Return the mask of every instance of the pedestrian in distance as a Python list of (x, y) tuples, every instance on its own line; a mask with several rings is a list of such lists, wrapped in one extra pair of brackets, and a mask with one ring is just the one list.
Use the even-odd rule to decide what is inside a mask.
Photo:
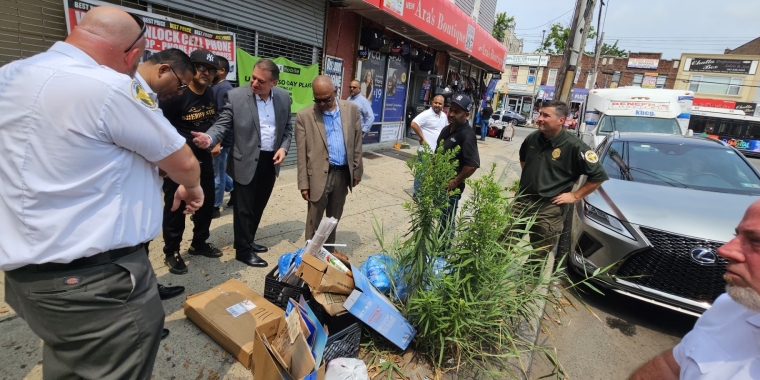
[[(359, 108), (351, 102), (337, 99), (330, 77), (322, 75), (314, 79), (312, 86), (314, 98), (314, 106), (299, 111), (296, 117), (297, 168), (298, 186), (304, 200), (308, 202), (305, 236), (307, 240), (312, 238), (324, 215), (341, 219), (347, 194), (360, 183), (363, 172), (362, 149), (362, 131)], [(331, 244), (335, 243), (337, 226), (325, 242)], [(333, 252), (334, 247), (326, 247), (329, 251)]]
[(234, 189), (232, 196), (234, 200), (233, 218), (234, 244), (237, 260), (253, 267), (265, 267), (269, 264), (257, 255), (268, 251), (267, 247), (255, 243), (255, 238), (265, 208), (271, 195), (276, 178), (290, 147), (293, 128), (291, 121), (291, 108), (292, 100), (289, 93), (283, 89), (276, 87), (279, 79), (279, 67), (270, 59), (261, 59), (254, 65), (250, 85), (233, 89), (227, 93), (227, 101), (214, 125), (205, 133), (193, 132), (195, 145), (203, 149), (218, 144), (229, 130), (233, 131), (235, 137), (231, 152), (232, 160), (228, 162), (227, 171), (233, 179)]
[(0, 145), (5, 153), (0, 160), (0, 220), (0, 269), (5, 272), (5, 300), (43, 341), (42, 368), (44, 379), (150, 379), (162, 333), (165, 315), (158, 295), (156, 279), (143, 245), (159, 234), (161, 202), (159, 168), (180, 185), (169, 203), (191, 215), (204, 203), (198, 162), (183, 139), (157, 109), (156, 94), (144, 87), (144, 82), (133, 78), (145, 49), (145, 22), (115, 7), (99, 6), (88, 11), (64, 42), (57, 42), (44, 53), (0, 67)]
[(361, 88), (359, 80), (352, 80), (349, 86), (350, 94), (347, 100), (358, 106), (360, 112), (362, 132), (365, 133), (369, 132), (374, 121), (374, 113), (368, 100), (361, 95)]
[(485, 141), (488, 134), (489, 122), (494, 111), (491, 105), (490, 100), (486, 100), (486, 106), (480, 111), (481, 119), (481, 141)]
[[(563, 227), (563, 216), (567, 205), (573, 204), (599, 188), (608, 178), (594, 151), (573, 134), (562, 128), (569, 115), (568, 106), (563, 102), (553, 100), (543, 105), (536, 122), (539, 129), (526, 137), (519, 150), (519, 158), (522, 171), (520, 179), (518, 197), (511, 211), (518, 216), (536, 215), (529, 234), (532, 247), (546, 253), (555, 245)], [(582, 174), (588, 178), (576, 191), (571, 190)], [(523, 230), (525, 226), (511, 226), (511, 230)]]
[(736, 236), (716, 251), (719, 255), (728, 261), (724, 278), (727, 283), (726, 292), (717, 298), (710, 309), (704, 312), (690, 332), (672, 349), (666, 351), (645, 364), (631, 376), (631, 380), (660, 379), (664, 380), (689, 379), (760, 379), (760, 347), (757, 336), (760, 325), (760, 201), (756, 201), (746, 211), (736, 230)]
[[(222, 251), (207, 241), (210, 237), (210, 228), (214, 207), (214, 171), (212, 154), (207, 150), (196, 147), (193, 142), (193, 132), (206, 132), (216, 120), (216, 104), (210, 84), (218, 69), (215, 55), (208, 50), (198, 49), (190, 54), (196, 73), (183, 94), (161, 102), (159, 106), (168, 120), (186, 140), (200, 164), (201, 174), (201, 183), (206, 201), (193, 217), (193, 237), (187, 253), (194, 255), (200, 255), (212, 258), (222, 257)], [(177, 183), (170, 178), (165, 178), (163, 186), (165, 202), (163, 217), (163, 230), (165, 263), (172, 274), (186, 274), (188, 269), (180, 253), (180, 246), (185, 227), (185, 215), (180, 212), (171, 210), (168, 200), (172, 199), (178, 187)]]

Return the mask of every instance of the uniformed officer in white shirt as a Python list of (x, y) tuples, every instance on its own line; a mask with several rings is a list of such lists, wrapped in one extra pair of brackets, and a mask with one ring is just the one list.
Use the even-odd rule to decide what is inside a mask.
[(165, 318), (158, 294), (156, 280), (142, 244), (156, 236), (160, 230), (161, 208), (159, 168), (184, 187), (174, 201), (177, 206), (185, 199), (188, 214), (201, 206), (204, 197), (199, 185), (199, 166), (185, 141), (159, 112), (154, 101), (139, 82), (122, 73), (134, 75), (145, 45), (143, 20), (112, 7), (97, 7), (89, 11), (65, 42), (58, 42), (45, 53), (0, 67), (0, 148), (5, 152), (0, 158), (0, 223), (0, 270), (5, 271), (5, 300), (43, 341), (43, 378), (150, 379)]
[(750, 206), (736, 229), (736, 237), (718, 249), (718, 254), (729, 261), (724, 276), (727, 283), (727, 293), (720, 296), (706, 312), (699, 318), (694, 327), (674, 348), (663, 353), (640, 368), (631, 378), (632, 380), (667, 379), (692, 379), (717, 380), (740, 379), (760, 379), (760, 200)]

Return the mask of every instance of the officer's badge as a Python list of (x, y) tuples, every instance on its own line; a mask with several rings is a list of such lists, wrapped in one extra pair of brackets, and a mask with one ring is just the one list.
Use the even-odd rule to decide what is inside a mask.
[(140, 84), (134, 79), (131, 84), (131, 93), (134, 99), (148, 108), (152, 110), (157, 109), (157, 105)]
[(552, 158), (553, 160), (557, 160), (559, 158), (561, 154), (561, 150), (559, 148), (555, 148), (552, 153)]
[(586, 161), (590, 163), (596, 163), (598, 162), (598, 158), (597, 154), (593, 151), (589, 150), (584, 153), (583, 156)]

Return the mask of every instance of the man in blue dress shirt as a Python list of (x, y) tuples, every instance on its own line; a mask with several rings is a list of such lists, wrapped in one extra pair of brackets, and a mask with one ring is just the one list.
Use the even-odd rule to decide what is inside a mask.
[(359, 80), (353, 80), (349, 85), (350, 94), (347, 100), (357, 105), (360, 113), (361, 123), (361, 128), (363, 133), (369, 132), (374, 121), (374, 114), (370, 102), (360, 94), (361, 90)]

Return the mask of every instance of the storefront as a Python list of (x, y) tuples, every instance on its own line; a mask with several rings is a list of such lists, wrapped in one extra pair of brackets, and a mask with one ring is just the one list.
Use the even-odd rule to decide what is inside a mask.
[[(573, 88), (571, 94), (571, 100), (569, 105), (571, 110), (575, 110), (580, 109), (580, 105), (585, 102), (588, 95), (589, 90), (584, 88)], [(540, 86), (538, 94), (537, 99), (542, 101), (553, 100), (555, 91), (555, 86)]]
[[(349, 0), (342, 2), (346, 7), (328, 9), (327, 40), (329, 44), (343, 42), (343, 46), (328, 49), (327, 54), (351, 63), (345, 64), (340, 86), (342, 91), (347, 91), (347, 83), (354, 79), (360, 80), (362, 93), (370, 102), (376, 117), (371, 133), (365, 135), (364, 144), (391, 141), (410, 135), (410, 120), (429, 106), (435, 94), (465, 93), (477, 101), (486, 99), (486, 74), (501, 72), (506, 49), (454, 4), (447, 0), (410, 1)], [(354, 42), (355, 50), (349, 51), (345, 46), (357, 32), (361, 36)], [(476, 109), (472, 109), (471, 118), (475, 117)]]

